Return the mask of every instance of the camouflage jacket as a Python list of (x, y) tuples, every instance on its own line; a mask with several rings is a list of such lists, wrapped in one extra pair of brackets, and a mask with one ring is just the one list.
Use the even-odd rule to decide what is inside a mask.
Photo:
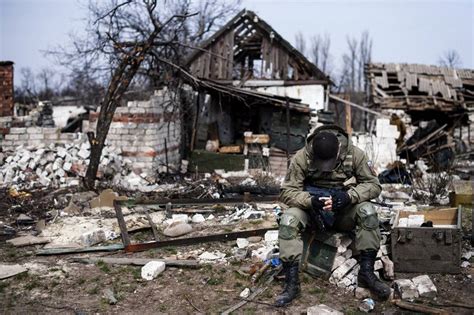
[[(291, 207), (295, 207), (303, 209), (311, 209), (311, 197), (309, 193), (305, 191), (304, 187), (308, 185), (326, 188), (334, 188), (343, 189), (347, 191), (351, 199), (352, 204), (363, 202), (377, 197), (381, 191), (381, 187), (377, 177), (372, 167), (372, 162), (368, 158), (364, 151), (354, 146), (346, 132), (338, 126), (323, 126), (316, 129), (313, 134), (308, 137), (306, 142), (306, 146), (298, 151), (292, 159), (285, 179), (281, 188), (280, 201)], [(328, 132), (333, 132), (338, 138), (341, 144), (340, 153), (338, 159), (338, 164), (332, 172), (326, 173), (320, 172), (312, 162), (312, 140), (315, 134), (324, 130)]]

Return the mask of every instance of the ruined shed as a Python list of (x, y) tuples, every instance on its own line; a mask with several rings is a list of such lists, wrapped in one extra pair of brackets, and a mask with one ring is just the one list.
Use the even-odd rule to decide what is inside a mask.
[(244, 10), (239, 13), (191, 54), (187, 61), (187, 66), (191, 74), (200, 79), (198, 85), (194, 84), (197, 95), (194, 114), (190, 148), (195, 149), (204, 149), (209, 140), (218, 142), (220, 152), (225, 151), (228, 146), (244, 146), (245, 133), (264, 134), (269, 136), (269, 142), (264, 145), (269, 148), (271, 165), (272, 156), (279, 156), (285, 163), (280, 163), (286, 171), (286, 158), (292, 153), (304, 146), (306, 136), (309, 131), (311, 113), (324, 108), (327, 101), (328, 88), (331, 83), (329, 78), (264, 21), (252, 11)]
[(408, 112), (414, 121), (434, 119), (445, 122), (452, 125), (458, 122), (467, 123), (468, 119), (468, 112), (474, 111), (474, 70), (468, 69), (458, 69), (418, 64), (372, 63), (366, 65), (365, 73), (368, 84), (369, 104), (374, 107), (382, 109), (399, 109)]
[(296, 49), (267, 23), (253, 12), (245, 9), (239, 13), (191, 54), (187, 61), (191, 73), (197, 77), (212, 80), (222, 84), (228, 84), (244, 88), (248, 88), (281, 96), (287, 96), (300, 99), (312, 109), (323, 109), (327, 101), (328, 86), (331, 82), (328, 76), (319, 69), (300, 52)]

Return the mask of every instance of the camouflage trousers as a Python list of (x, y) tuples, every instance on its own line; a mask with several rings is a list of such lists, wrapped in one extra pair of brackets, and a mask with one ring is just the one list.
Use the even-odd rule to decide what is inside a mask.
[[(378, 218), (376, 210), (373, 204), (369, 202), (363, 202), (358, 204), (352, 205), (335, 213), (335, 220), (333, 228), (335, 231), (346, 232), (355, 230), (356, 239), (355, 240), (355, 246), (357, 250), (378, 250), (380, 246), (380, 234)], [(303, 251), (303, 246), (302, 233), (309, 227), (311, 223), (307, 214), (304, 210), (295, 207), (285, 210), (280, 220), (279, 235), (280, 259), (285, 262), (292, 261), (299, 261)]]

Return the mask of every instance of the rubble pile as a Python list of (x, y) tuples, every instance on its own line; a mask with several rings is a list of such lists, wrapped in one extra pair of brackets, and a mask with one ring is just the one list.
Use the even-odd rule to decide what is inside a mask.
[[(352, 239), (347, 235), (339, 233), (334, 234), (337, 247), (337, 253), (331, 269), (331, 274), (329, 278), (329, 282), (349, 292), (352, 292), (359, 298), (371, 297), (368, 290), (357, 290), (357, 277), (360, 267), (356, 258), (356, 253), (351, 246), (353, 243)], [(392, 281), (394, 277), (394, 267), (392, 262), (389, 257), (388, 247), (386, 244), (382, 244), (377, 255), (377, 259), (375, 263), (375, 272), (377, 277)], [(382, 239), (382, 243), (384, 243), (386, 239)]]
[[(19, 146), (12, 155), (0, 154), (1, 163), (0, 170), (0, 187), (10, 186), (14, 185), (17, 189), (28, 189), (42, 187), (65, 187), (76, 186), (80, 184), (80, 179), (85, 176), (90, 157), (90, 145), (85, 138), (72, 144), (53, 144), (47, 145), (41, 144), (27, 147)], [(102, 152), (98, 174), (98, 178), (111, 179), (113, 185), (129, 190), (138, 190), (144, 192), (154, 191), (159, 188), (155, 183), (154, 175), (147, 172), (142, 172), (140, 168), (135, 168), (133, 162), (127, 158), (122, 157), (120, 148), (109, 146), (105, 146)]]
[[(80, 185), (79, 177), (84, 177), (86, 172), (90, 150), (90, 146), (88, 142), (84, 141), (80, 143), (68, 144), (62, 146), (52, 144), (48, 146), (41, 145), (28, 147), (20, 147), (15, 151), (13, 155), (6, 157), (3, 165), (0, 169), (0, 186), (15, 185), (22, 189), (26, 189), (36, 187), (63, 187)], [(109, 147), (105, 147), (101, 158), (100, 173), (105, 174), (113, 174), (122, 170), (121, 159), (119, 152)]]

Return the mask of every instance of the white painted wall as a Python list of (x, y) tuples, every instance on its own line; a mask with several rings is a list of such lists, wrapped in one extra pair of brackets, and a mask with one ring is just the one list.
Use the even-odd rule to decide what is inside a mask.
[(258, 87), (256, 91), (259, 91), (282, 96), (288, 96), (294, 98), (298, 98), (302, 100), (302, 103), (309, 105), (311, 109), (317, 110), (324, 109), (324, 98), (325, 94), (323, 85), (297, 85), (293, 86), (278, 86)]

